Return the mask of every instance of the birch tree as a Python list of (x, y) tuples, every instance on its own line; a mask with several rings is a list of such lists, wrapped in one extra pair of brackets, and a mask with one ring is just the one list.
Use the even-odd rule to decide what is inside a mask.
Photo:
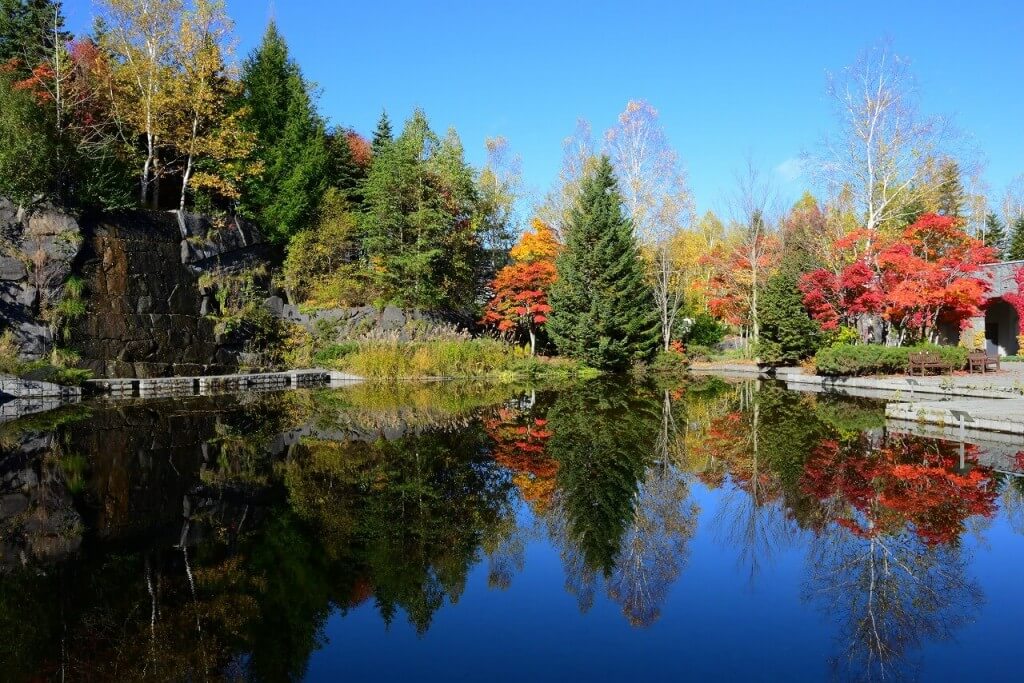
[(139, 173), (139, 198), (141, 203), (156, 206), (159, 200), (159, 179), (164, 170), (161, 166), (160, 151), (175, 111), (175, 99), (173, 95), (173, 80), (177, 71), (179, 24), (183, 9), (183, 0), (99, 0), (99, 12), (105, 28), (100, 38), (102, 46), (115, 58), (114, 80), (117, 86), (114, 90), (115, 114), (139, 132), (144, 141), (143, 163)]
[(873, 230), (889, 225), (900, 227), (906, 222), (907, 207), (921, 202), (930, 189), (923, 179), (929, 159), (938, 156), (937, 151), (949, 133), (944, 120), (922, 116), (919, 111), (916, 85), (907, 60), (893, 52), (889, 44), (883, 43), (863, 51), (855, 63), (836, 74), (829, 75), (827, 92), (834, 104), (838, 126), (835, 134), (826, 137), (818, 154), (811, 164), (832, 197), (848, 191), (863, 220), (863, 227)]
[(569, 222), (571, 212), (578, 197), (583, 180), (587, 175), (596, 169), (598, 159), (593, 138), (592, 127), (588, 121), (580, 118), (572, 134), (566, 137), (562, 142), (563, 151), (562, 164), (555, 184), (536, 208), (536, 216), (554, 228), (557, 237), (564, 242), (565, 236), (565, 229)]
[(241, 89), (224, 60), (234, 52), (231, 37), (233, 25), (226, 13), (223, 0), (194, 0), (192, 8), (183, 15), (179, 29), (178, 62), (181, 66), (181, 77), (176, 80), (176, 98), (184, 115), (174, 135), (174, 141), (182, 157), (182, 182), (179, 209), (184, 211), (190, 187), (214, 191), (222, 198), (233, 201), (240, 197), (239, 183), (243, 177), (262, 170), (258, 162), (250, 162), (249, 157), (255, 149), (255, 136), (243, 130), (241, 120), (245, 112), (238, 110), (229, 113), (228, 101), (240, 97)]
[(683, 274), (674, 257), (673, 243), (692, 222), (693, 204), (687, 185), (685, 172), (660, 123), (657, 110), (646, 102), (633, 100), (619, 116), (618, 124), (606, 133), (606, 145), (620, 182), (625, 206), (649, 261), (655, 304), (660, 317), (663, 350), (669, 349), (675, 321), (684, 303), (685, 285)]
[(491, 273), (497, 272), (508, 261), (503, 257), (513, 245), (518, 226), (518, 218), (516, 214), (516, 203), (521, 193), (522, 183), (521, 158), (512, 152), (506, 138), (500, 136), (486, 139), (487, 162), (477, 178), (476, 183), (478, 198), (478, 219), (482, 222), (478, 231), (481, 236), (490, 261)]
[(749, 319), (751, 340), (756, 345), (760, 336), (759, 293), (765, 282), (774, 263), (778, 247), (775, 228), (778, 200), (776, 189), (769, 179), (763, 175), (749, 158), (745, 169), (737, 174), (737, 190), (732, 202), (732, 219), (738, 233), (735, 249), (738, 257), (735, 262), (742, 266), (749, 281)]

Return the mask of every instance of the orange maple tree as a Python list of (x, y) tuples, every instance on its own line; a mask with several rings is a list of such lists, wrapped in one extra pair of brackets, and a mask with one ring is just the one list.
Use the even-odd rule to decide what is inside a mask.
[(493, 455), (496, 462), (512, 471), (514, 484), (519, 488), (524, 500), (531, 504), (536, 513), (543, 513), (549, 508), (555, 491), (556, 476), (559, 468), (558, 462), (546, 453), (546, 443), (552, 434), (547, 428), (546, 419), (533, 417), (521, 411), (506, 407), (498, 410), (496, 414), (484, 420), (485, 430), (494, 442)]
[(532, 223), (533, 230), (525, 232), (509, 253), (514, 262), (500, 271), (491, 284), (494, 294), (487, 305), (481, 322), (511, 336), (524, 333), (529, 336), (531, 355), (536, 352), (537, 333), (546, 322), (551, 309), (548, 300), (548, 292), (557, 275), (554, 260), (559, 248), (559, 244), (550, 226), (537, 218)]

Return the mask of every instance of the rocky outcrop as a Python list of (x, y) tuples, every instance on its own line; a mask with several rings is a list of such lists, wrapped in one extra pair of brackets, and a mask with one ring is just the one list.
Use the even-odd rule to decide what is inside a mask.
[(238, 335), (219, 335), (209, 314), (217, 312), (212, 290), (201, 287), (203, 273), (241, 270), (266, 261), (273, 253), (255, 227), (234, 218), (215, 223), (211, 218), (176, 212), (136, 211), (76, 217), (48, 207), (28, 213), (0, 198), (0, 231), (4, 248), (0, 257), (0, 320), (13, 332), (23, 359), (44, 358), (54, 344), (53, 333), (44, 311), (59, 301), (71, 273), (83, 278), (86, 314), (69, 324), (71, 346), (80, 354), (83, 366), (101, 377), (148, 377), (231, 373), (237, 369), (244, 342)]
[(267, 300), (271, 311), (286, 321), (299, 325), (316, 334), (325, 334), (338, 341), (369, 339), (393, 339), (404, 342), (454, 338), (468, 336), (468, 330), (473, 327), (473, 321), (455, 316), (416, 310), (408, 310), (390, 306), (381, 309), (371, 306), (324, 309), (305, 313), (293, 304), (287, 304), (277, 297)]
[(41, 313), (49, 303), (59, 300), (82, 243), (82, 235), (77, 220), (68, 214), (52, 208), (45, 207), (29, 213), (0, 197), (0, 316), (12, 332), (23, 356), (29, 359), (37, 359), (47, 354), (52, 345), (52, 331), (41, 317)]

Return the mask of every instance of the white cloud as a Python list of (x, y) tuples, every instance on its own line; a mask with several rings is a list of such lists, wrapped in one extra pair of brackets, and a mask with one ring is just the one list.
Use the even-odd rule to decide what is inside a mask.
[(795, 181), (800, 178), (803, 172), (803, 161), (799, 158), (793, 158), (787, 159), (781, 163), (774, 169), (784, 183), (790, 183)]

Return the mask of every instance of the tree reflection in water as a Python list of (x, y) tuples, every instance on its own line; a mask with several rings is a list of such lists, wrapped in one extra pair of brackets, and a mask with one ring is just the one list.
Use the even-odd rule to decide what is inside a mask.
[(982, 602), (981, 590), (966, 572), (969, 564), (959, 541), (968, 519), (977, 515), (988, 517), (995, 513), (996, 486), (990, 470), (976, 467), (976, 450), (968, 446), (962, 458), (968, 469), (960, 472), (961, 455), (956, 444), (897, 435), (863, 434), (846, 441), (825, 440), (813, 450), (806, 464), (802, 488), (821, 502), (830, 524), (813, 538), (810, 548), (809, 594), (821, 600), (828, 614), (842, 616), (844, 638), (848, 641), (845, 657), (836, 658), (836, 666), (868, 678), (904, 674), (902, 657), (926, 640), (946, 639), (978, 612)]
[[(684, 571), (700, 512), (692, 495), (695, 485), (720, 490), (710, 522), (721, 543), (736, 550), (743, 576), (752, 582), (781, 550), (807, 547), (805, 595), (841, 626), (843, 645), (833, 664), (841, 678), (913, 674), (913, 652), (926, 642), (947, 637), (978, 612), (982, 598), (962, 542), (963, 534), (1002, 505), (1014, 528), (1024, 529), (1024, 480), (980, 467), (972, 449), (888, 433), (877, 406), (795, 394), (770, 385), (694, 381), (683, 387), (595, 382), (508, 399), (509, 390), (410, 386), (315, 394), (293, 393), (234, 402), (98, 411), (87, 422), (40, 424), (4, 432), (3, 482), (17, 482), (21, 513), (0, 519), (5, 575), (0, 583), (0, 654), (12, 681), (64, 675), (71, 679), (301, 678), (331, 612), (374, 608), (388, 626), (401, 617), (422, 636), (440, 608), (459, 602), (473, 567), (485, 562), (488, 586), (507, 590), (527, 567), (529, 542), (550, 543), (561, 556), (566, 586), (585, 612), (602, 594), (617, 605), (631, 625), (655, 624)], [(71, 559), (44, 558), (42, 548), (76, 549)]]

